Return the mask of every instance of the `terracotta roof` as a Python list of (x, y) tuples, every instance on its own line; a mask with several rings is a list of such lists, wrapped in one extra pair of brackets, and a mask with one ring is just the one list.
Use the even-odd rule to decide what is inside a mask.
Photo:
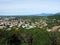
[(60, 26), (54, 26), (53, 28), (52, 26), (52, 31), (56, 31)]

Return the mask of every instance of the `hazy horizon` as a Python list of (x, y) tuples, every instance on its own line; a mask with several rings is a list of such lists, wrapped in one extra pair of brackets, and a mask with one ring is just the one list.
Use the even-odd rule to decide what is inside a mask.
[(52, 14), (60, 12), (60, 0), (0, 0), (0, 15), (31, 15), (36, 14), (47, 13), (51, 14), (49, 13), (54, 13)]

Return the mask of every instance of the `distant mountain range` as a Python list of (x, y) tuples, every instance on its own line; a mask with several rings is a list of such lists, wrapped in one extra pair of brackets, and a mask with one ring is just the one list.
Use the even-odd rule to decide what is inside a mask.
[(60, 15), (60, 13), (53, 14), (45, 13), (40, 13), (42, 14), (37, 14), (34, 16), (51, 16), (56, 15)]
[(35, 15), (37, 16), (49, 16), (53, 15), (53, 14), (42, 13), (40, 14)]
[[(40, 13), (42, 14), (38, 14), (30, 15), (7, 15), (10, 16), (51, 16), (56, 15), (60, 15), (60, 13), (53, 14), (49, 13), (51, 14), (47, 13)], [(6, 15), (0, 15), (1, 16), (8, 16)]]

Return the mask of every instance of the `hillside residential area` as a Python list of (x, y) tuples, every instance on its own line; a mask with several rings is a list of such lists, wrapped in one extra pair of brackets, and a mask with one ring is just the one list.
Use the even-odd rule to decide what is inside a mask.
[(60, 14), (55, 14), (51, 16), (0, 16), (0, 45), (60, 45)]
[[(25, 17), (24, 16), (4, 16), (3, 17), (2, 16), (0, 17), (0, 29), (7, 29), (7, 30), (11, 29), (13, 27), (19, 28), (22, 27), (22, 28), (31, 29), (31, 28), (35, 28), (35, 27), (42, 28), (46, 27), (47, 28), (46, 31), (56, 31), (57, 29), (60, 28), (60, 19), (55, 19), (60, 17), (53, 17), (53, 16), (51, 16), (52, 18), (51, 20), (49, 16), (39, 16), (39, 17), (38, 16), (34, 16), (32, 17), (32, 16), (29, 17), (29, 16), (25, 16)], [(49, 28), (51, 26), (51, 28)], [(51, 23), (49, 24), (49, 23)], [(59, 16), (59, 15), (58, 15)], [(51, 25), (50, 24), (51, 24)], [(50, 26), (49, 25), (50, 25)], [(59, 29), (60, 30), (60, 29)]]

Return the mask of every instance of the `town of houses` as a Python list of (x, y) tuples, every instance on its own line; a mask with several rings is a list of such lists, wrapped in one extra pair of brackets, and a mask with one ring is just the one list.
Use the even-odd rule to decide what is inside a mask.
[[(29, 20), (22, 20), (22, 19), (19, 19), (19, 20), (11, 20), (12, 21), (8, 20), (9, 18), (0, 19), (0, 29), (2, 29), (2, 28), (7, 28), (7, 27), (10, 28), (10, 27), (17, 26), (17, 27), (21, 27), (22, 26), (23, 28), (30, 29), (30, 28), (39, 27), (42, 28), (43, 26), (47, 26), (46, 22), (43, 22), (43, 23), (42, 22), (40, 23), (40, 22), (34, 22), (34, 23), (33, 22), (29, 22)], [(10, 18), (14, 18), (14, 17), (10, 17)], [(43, 25), (42, 27), (41, 25)], [(42, 24), (41, 24), (42, 23)]]
[[(4, 18), (0, 17), (0, 29), (6, 29), (4, 28), (10, 29), (12, 27), (16, 26), (17, 28), (21, 27), (24, 28), (29, 29), (37, 27), (42, 28), (47, 26), (48, 24), (47, 25), (46, 20), (42, 21), (44, 20), (40, 20), (38, 23), (37, 21), (33, 22), (32, 22), (28, 19), (29, 20), (25, 19), (25, 20), (19, 18), (19, 20), (10, 20), (8, 19), (12, 19), (16, 17), (12, 17), (6, 18), (7, 17)], [(46, 29), (49, 31), (53, 30), (53, 31), (57, 29), (60, 28), (60, 26), (56, 26), (52, 27), (52, 29)], [(60, 29), (59, 29), (59, 30), (60, 30)]]

